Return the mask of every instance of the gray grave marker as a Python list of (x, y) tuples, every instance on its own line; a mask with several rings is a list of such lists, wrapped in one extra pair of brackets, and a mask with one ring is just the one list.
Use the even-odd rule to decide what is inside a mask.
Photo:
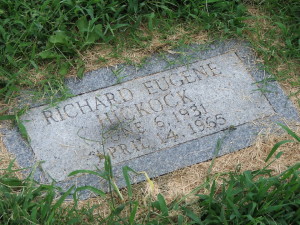
[[(282, 119), (299, 120), (297, 112), (276, 82), (269, 82), (267, 87), (271, 92), (263, 93), (257, 89), (265, 88), (258, 82), (266, 78), (265, 73), (257, 68), (250, 49), (244, 43), (233, 41), (208, 46), (207, 50), (198, 51), (199, 46), (195, 45), (183, 50), (185, 57), (180, 60), (180, 56), (169, 55), (165, 61), (154, 56), (140, 69), (122, 65), (122, 76), (127, 75), (122, 84), (115, 84), (115, 79), (111, 68), (90, 72), (82, 81), (68, 80), (67, 84), (75, 96), (52, 107), (45, 105), (31, 108), (22, 118), (31, 140), (30, 144), (24, 143), (16, 129), (3, 129), (5, 143), (8, 149), (15, 154), (21, 167), (29, 166), (38, 161), (44, 161), (40, 174), (45, 179), (53, 178), (65, 187), (73, 183), (99, 186), (98, 181), (91, 176), (83, 176), (68, 180), (68, 173), (78, 169), (91, 169), (104, 167), (101, 155), (110, 154), (119, 185), (123, 186), (121, 168), (127, 165), (138, 171), (147, 171), (151, 177), (157, 176), (183, 167), (207, 160), (213, 157), (217, 141), (222, 140), (220, 155), (250, 146), (257, 134), (266, 124), (271, 125)], [(167, 60), (177, 63), (168, 66)], [(135, 181), (142, 180), (138, 176)]]

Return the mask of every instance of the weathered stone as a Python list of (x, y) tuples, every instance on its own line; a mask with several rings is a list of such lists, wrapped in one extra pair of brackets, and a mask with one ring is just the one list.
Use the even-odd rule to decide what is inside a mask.
[[(263, 93), (257, 89), (265, 88), (258, 81), (263, 79), (264, 72), (257, 69), (251, 53), (246, 46), (235, 47), (236, 41), (213, 46), (207, 51), (185, 50), (187, 56), (192, 57), (192, 62), (178, 63), (168, 68), (166, 61), (160, 60), (156, 57), (151, 58), (144, 68), (137, 70), (128, 66), (124, 67), (121, 76), (126, 75), (125, 81), (117, 85), (110, 69), (103, 69), (90, 73), (81, 81), (68, 80), (67, 84), (75, 96), (52, 107), (46, 105), (31, 108), (22, 118), (31, 141), (29, 146), (25, 147), (17, 132), (13, 130), (5, 130), (5, 142), (9, 150), (15, 153), (19, 163), (28, 166), (27, 162), (45, 161), (42, 166), (44, 172), (57, 181), (67, 184), (66, 179), (69, 173), (78, 169), (91, 169), (103, 167), (103, 154), (110, 154), (117, 177), (121, 175), (121, 167), (127, 165), (136, 170), (146, 170), (151, 177), (163, 174), (179, 168), (212, 158), (214, 153), (217, 140), (222, 140), (222, 148), (218, 154), (223, 154), (249, 146), (262, 128), (260, 121), (270, 124), (282, 118), (299, 120), (297, 113), (276, 82), (269, 83), (271, 92)], [(97, 181), (89, 177), (77, 179), (77, 183), (97, 185)], [(107, 76), (111, 76), (101, 81), (101, 76)], [(172, 59), (177, 60), (172, 56), (167, 56)], [(18, 158), (18, 152), (23, 154)], [(28, 156), (24, 154), (27, 150)]]
[(168, 148), (226, 129), (231, 126), (237, 126), (273, 114), (274, 111), (266, 99), (259, 91), (255, 91), (254, 81), (234, 52), (230, 52), (204, 61), (199, 61), (152, 75), (132, 80), (121, 84), (80, 95), (60, 103), (56, 107), (42, 106), (30, 110), (22, 119), (31, 140), (30, 144), (37, 159), (44, 161), (42, 167), (53, 178), (58, 181), (64, 180), (69, 173), (77, 169), (92, 169), (96, 166), (102, 168), (101, 155), (105, 153), (110, 155), (113, 165)]

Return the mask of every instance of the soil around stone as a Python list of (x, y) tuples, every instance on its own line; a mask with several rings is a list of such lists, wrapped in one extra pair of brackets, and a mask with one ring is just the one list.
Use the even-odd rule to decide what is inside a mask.
[[(138, 199), (143, 202), (143, 196), (154, 195), (161, 192), (166, 198), (169, 201), (183, 195), (189, 193), (192, 189), (201, 184), (207, 174), (207, 170), (211, 162), (212, 161), (202, 162), (164, 175), (154, 179), (155, 187), (154, 191), (149, 189), (146, 182), (139, 183), (134, 185), (134, 189)], [(253, 170), (262, 168), (265, 165), (264, 160), (275, 143), (281, 140), (292, 138), (286, 135), (280, 136), (275, 136), (271, 134), (267, 135), (265, 133), (264, 137), (258, 137), (258, 139), (254, 145), (248, 148), (243, 149), (237, 152), (231, 153), (217, 158), (214, 165), (212, 173), (218, 173), (237, 170), (235, 169), (240, 166), (241, 171), (248, 170)], [(284, 152), (281, 158), (274, 163), (270, 168), (274, 170), (274, 174), (278, 174), (284, 170), (288, 166), (300, 161), (299, 151), (300, 147), (298, 143), (292, 143), (284, 145), (279, 150)], [(1, 158), (0, 169), (5, 169), (14, 156), (6, 150), (1, 139), (0, 144), (0, 160)], [(100, 198), (91, 198), (90, 200), (82, 201), (81, 205), (96, 202), (98, 203), (104, 200)], [(296, 124), (291, 124), (292, 129), (299, 134), (299, 128), (300, 124), (294, 123)], [(298, 110), (299, 113), (299, 107), (295, 105)], [(4, 128), (3, 127), (0, 123), (0, 128)]]

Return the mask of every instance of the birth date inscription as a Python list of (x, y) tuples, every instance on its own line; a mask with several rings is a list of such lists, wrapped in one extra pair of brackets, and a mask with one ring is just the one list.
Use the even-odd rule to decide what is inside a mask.
[(31, 142), (31, 146), (37, 159), (45, 161), (42, 166), (52, 177), (59, 181), (65, 179), (69, 173), (77, 169), (91, 169), (103, 166), (103, 160), (100, 156), (104, 154), (110, 154), (113, 164), (125, 163), (138, 157), (145, 157), (149, 154), (167, 149), (220, 131), (232, 126), (237, 126), (271, 114), (273, 110), (265, 98), (259, 93), (252, 90), (256, 89), (252, 79), (240, 60), (234, 52), (230, 52), (207, 60), (193, 62), (188, 65), (183, 66), (142, 77), (120, 84), (80, 95), (62, 102), (55, 107), (50, 108), (43, 106), (32, 109), (23, 117)]

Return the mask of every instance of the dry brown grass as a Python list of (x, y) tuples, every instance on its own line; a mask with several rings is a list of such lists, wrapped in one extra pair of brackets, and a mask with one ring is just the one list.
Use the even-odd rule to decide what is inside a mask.
[[(140, 206), (146, 206), (148, 201), (151, 199), (153, 200), (158, 193), (163, 194), (167, 202), (169, 202), (182, 197), (190, 193), (195, 188), (203, 184), (207, 176), (208, 169), (211, 164), (211, 159), (209, 161), (193, 165), (153, 179), (154, 185), (154, 189), (151, 189), (149, 184), (146, 182), (142, 182), (133, 186), (134, 199), (138, 201)], [(261, 136), (259, 136), (256, 142), (253, 146), (216, 158), (211, 174), (216, 178), (217, 183), (221, 183), (223, 181), (219, 178), (218, 174), (234, 171), (239, 167), (241, 171), (250, 170), (257, 170), (262, 168), (266, 165), (265, 160), (274, 144), (282, 140), (291, 139), (289, 135), (275, 136), (272, 134)], [(300, 143), (288, 143), (280, 147), (280, 149), (284, 154), (271, 165), (270, 169), (274, 170), (274, 174), (279, 174), (284, 171), (287, 167), (300, 161), (300, 156), (299, 152), (300, 148)], [(79, 207), (90, 205), (102, 205), (94, 212), (103, 216), (107, 216), (110, 212), (108, 201), (100, 197), (97, 197), (82, 201), (80, 201)], [(2, 160), (0, 165), (0, 169), (5, 169), (13, 158), (13, 156), (7, 152), (1, 138), (0, 139), (0, 157)], [(300, 124), (293, 124), (294, 128), (293, 130), (299, 135), (300, 131)], [(127, 191), (124, 188), (121, 192), (125, 198), (126, 202)], [(146, 208), (141, 207), (139, 214), (143, 213)], [(200, 193), (208, 194), (207, 190), (202, 189)], [(185, 200), (188, 201), (193, 199), (193, 195)], [(120, 199), (115, 203), (121, 203)], [(124, 211), (124, 213), (129, 213), (128, 211)]]
[[(8, 152), (4, 145), (2, 138), (1, 133), (0, 134), (0, 175), (4, 173), (4, 172), (5, 171), (1, 170), (2, 169), (8, 168), (7, 167), (13, 158), (14, 158), (13, 155)], [(0, 124), (0, 129), (4, 126)]]
[[(271, 47), (284, 49), (285, 45), (285, 41), (278, 38), (273, 38), (269, 34), (270, 31), (274, 31), (273, 35), (280, 34), (281, 30), (274, 23), (266, 13), (256, 7), (248, 5), (247, 9), (252, 17), (246, 21), (245, 21), (253, 30), (246, 31), (247, 33), (248, 40), (255, 45), (257, 49), (268, 51), (262, 42), (266, 42), (272, 43)], [(283, 72), (287, 72), (288, 79), (279, 82), (280, 83), (285, 92), (290, 98), (291, 100), (298, 109), (299, 111), (300, 103), (300, 94), (293, 95), (299, 91), (299, 86), (295, 87), (290, 84), (298, 82), (299, 82), (299, 74), (292, 71), (300, 71), (300, 66), (299, 62), (293, 61), (285, 62), (278, 59), (278, 62), (270, 68), (272, 74), (277, 74)], [(257, 60), (264, 64), (271, 59), (264, 58), (259, 53)], [(290, 67), (294, 67), (291, 71)]]
[[(188, 36), (184, 43), (188, 44), (192, 42), (198, 44), (207, 42), (209, 39), (208, 33), (204, 31), (198, 32), (192, 32), (188, 30), (181, 25), (178, 25), (170, 35), (162, 37), (162, 34), (156, 31), (151, 32), (144, 27), (140, 27), (140, 33), (143, 33), (145, 35), (151, 36), (150, 40), (144, 41), (144, 46), (133, 47), (130, 42), (128, 43), (125, 42), (122, 47), (105, 44), (100, 44), (93, 47), (87, 50), (81, 54), (81, 58), (85, 64), (86, 72), (98, 69), (102, 67), (114, 66), (118, 64), (130, 61), (130, 62), (139, 64), (144, 58), (149, 57), (156, 52), (168, 51), (172, 49), (179, 39), (183, 39), (183, 37)], [(116, 48), (120, 48), (120, 51), (118, 51), (118, 57), (114, 56), (112, 52), (116, 51)], [(75, 70), (71, 70), (70, 76), (76, 76)], [(99, 58), (103, 59), (105, 60), (99, 60)]]
[[(169, 203), (190, 193), (195, 188), (203, 184), (207, 176), (208, 169), (211, 164), (211, 159), (209, 161), (193, 165), (161, 176), (153, 179), (154, 185), (154, 189), (151, 189), (149, 183), (143, 182), (133, 185), (134, 200), (138, 201), (140, 206), (138, 214), (141, 215), (146, 210), (149, 200), (154, 200), (158, 193), (163, 194), (167, 202)], [(218, 174), (235, 171), (239, 166), (241, 171), (250, 170), (257, 170), (263, 168), (266, 164), (264, 161), (272, 148), (274, 144), (282, 140), (292, 139), (289, 135), (277, 136), (270, 134), (266, 136), (259, 136), (256, 142), (253, 146), (216, 158), (210, 174), (215, 175), (218, 185), (222, 182)], [(287, 167), (300, 161), (300, 143), (288, 143), (279, 148), (284, 154), (271, 165), (270, 169), (274, 170), (274, 175), (279, 174), (284, 171)], [(106, 217), (110, 212), (110, 208), (107, 199), (100, 197), (95, 197), (79, 202), (79, 207), (97, 205), (102, 205), (95, 210), (95, 213)], [(14, 157), (14, 156), (7, 151), (0, 136), (0, 160), (1, 158), (0, 169), (6, 168)], [(127, 202), (127, 190), (123, 189), (121, 192)], [(199, 193), (208, 194), (208, 190), (202, 189)], [(193, 194), (184, 201), (193, 201)], [(300, 135), (300, 123), (297, 126), (297, 134)], [(119, 198), (115, 203), (117, 204), (122, 202)], [(16, 173), (17, 177), (22, 177), (20, 173)], [(125, 210), (124, 213), (129, 215), (129, 212)], [(4, 172), (0, 170), (0, 175)], [(65, 205), (73, 204), (69, 202)], [(19, 168), (18, 167), (15, 163), (15, 168)]]
[[(86, 71), (90, 71), (102, 67), (113, 66), (128, 60), (138, 64), (144, 58), (158, 51), (169, 51), (173, 46), (171, 42), (176, 42), (185, 35), (190, 35), (185, 44), (192, 43), (203, 43), (211, 39), (207, 32), (190, 33), (182, 27), (178, 26), (175, 33), (167, 37), (167, 40), (158, 33), (152, 32), (152, 39), (147, 43), (145, 48), (133, 48), (129, 46), (125, 46), (120, 53), (119, 57), (113, 57), (111, 54), (115, 47), (108, 45), (98, 45), (86, 51), (82, 55), (82, 59), (85, 64)], [(140, 183), (133, 186), (135, 199), (146, 206), (147, 199), (157, 195), (159, 193), (163, 194), (168, 202), (185, 195), (189, 193), (196, 187), (202, 184), (205, 180), (211, 161), (208, 161), (185, 168), (181, 169), (154, 179), (155, 188), (152, 191), (147, 182)], [(273, 145), (279, 141), (290, 138), (287, 134), (279, 137), (271, 134), (263, 137), (258, 137), (256, 144), (248, 148), (217, 158), (212, 171), (213, 175), (225, 172), (233, 171), (240, 165), (242, 171), (247, 170), (255, 170), (263, 168), (266, 165), (264, 161)], [(257, 17), (254, 19), (250, 19), (246, 22), (251, 26), (256, 27), (258, 22), (261, 28), (256, 32), (248, 32), (249, 41), (257, 43), (264, 38), (267, 40), (266, 32), (271, 29), (276, 29), (258, 8), (248, 7), (249, 13)], [(288, 166), (300, 161), (300, 155), (299, 153), (300, 147), (299, 143), (288, 143), (279, 149), (285, 153), (269, 168), (274, 169), (274, 174), (278, 174), (285, 170)], [(105, 199), (98, 197), (79, 202), (81, 206), (99, 204), (103, 206), (96, 212), (102, 215), (107, 215), (109, 212), (109, 207)], [(0, 169), (6, 168), (13, 156), (6, 151), (0, 136), (0, 160), (1, 158)], [(298, 79), (296, 74), (290, 74), (290, 79), (280, 83), (288, 95), (297, 91), (297, 87), (292, 87), (290, 83), (293, 79)], [(289, 69), (287, 64), (282, 63), (273, 68), (274, 72)], [(291, 99), (299, 109), (298, 101), (300, 97), (294, 96)], [(36, 81), (43, 78), (43, 73), (33, 76)], [(264, 63), (264, 60), (258, 54), (258, 60)], [(75, 76), (75, 70), (72, 70), (69, 76)], [(277, 41), (273, 45), (282, 45), (282, 43)], [(299, 124), (296, 130), (299, 135), (300, 128)], [(142, 32), (148, 33), (144, 28), (141, 28)], [(98, 57), (105, 58), (105, 60), (100, 61)], [(122, 192), (126, 197), (126, 188)], [(217, 176), (217, 181), (222, 182)], [(262, 48), (264, 46), (257, 46)]]
[[(138, 201), (140, 206), (144, 205), (146, 208), (148, 199), (153, 200), (158, 193), (163, 194), (167, 202), (169, 202), (182, 197), (190, 193), (194, 189), (204, 183), (206, 179), (208, 170), (212, 160), (209, 161), (193, 165), (173, 172), (153, 179), (155, 186), (154, 190), (152, 190), (147, 182), (142, 182), (133, 186), (134, 199)], [(287, 139), (291, 139), (289, 135), (275, 136), (271, 134), (258, 137), (256, 143), (252, 146), (230, 154), (225, 155), (216, 159), (212, 168), (211, 174), (215, 176), (216, 182), (220, 184), (222, 181), (218, 174), (235, 171), (239, 167), (241, 171), (261, 169), (266, 166), (265, 159), (276, 142)], [(287, 167), (300, 161), (300, 156), (299, 152), (300, 148), (300, 143), (294, 143), (284, 144), (280, 149), (284, 154), (271, 165), (270, 169), (274, 170), (274, 175), (283, 172)], [(80, 202), (81, 206), (98, 204), (101, 205), (96, 212), (105, 217), (109, 212), (109, 207), (107, 204), (107, 200), (100, 197), (96, 197)], [(300, 124), (297, 124), (296, 130), (299, 135), (300, 129)], [(202, 193), (207, 194), (209, 190), (203, 189), (199, 191)], [(122, 192), (123, 196), (127, 196), (126, 188)], [(185, 201), (193, 200), (193, 194), (191, 197), (186, 199)], [(140, 214), (146, 209), (141, 208)]]

